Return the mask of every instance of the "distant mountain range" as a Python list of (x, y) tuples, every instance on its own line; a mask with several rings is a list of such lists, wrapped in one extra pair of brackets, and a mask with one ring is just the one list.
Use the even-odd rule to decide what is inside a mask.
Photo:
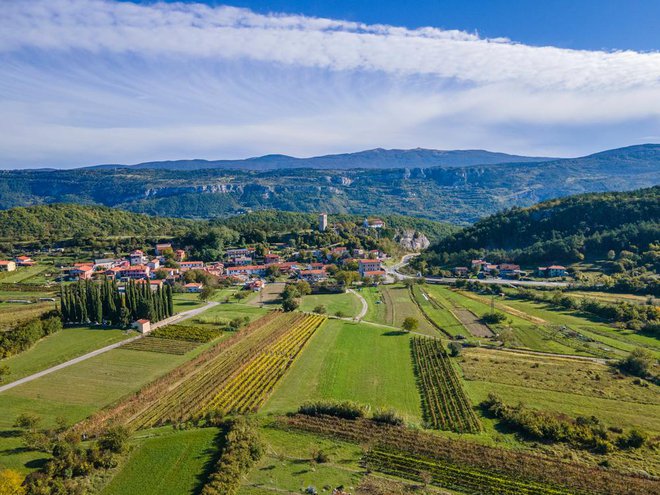
[(160, 161), (140, 163), (135, 165), (98, 165), (85, 168), (106, 169), (126, 168), (143, 169), (193, 170), (211, 169), (268, 170), (302, 168), (325, 169), (365, 169), (422, 168), (438, 167), (451, 168), (479, 165), (490, 165), (504, 163), (537, 162), (552, 160), (554, 158), (520, 156), (482, 150), (454, 150), (448, 151), (418, 148), (407, 150), (388, 150), (380, 148), (353, 153), (336, 154), (307, 158), (298, 158), (286, 155), (276, 154), (237, 160), (202, 160), (198, 159), (188, 160)]
[[(49, 171), (20, 170), (0, 172), (0, 209), (59, 202), (105, 205), (145, 213), (175, 217), (202, 218), (231, 215), (250, 210), (273, 209), (288, 211), (366, 214), (402, 214), (464, 224), (512, 206), (528, 206), (540, 201), (579, 193), (631, 190), (660, 184), (660, 144), (648, 144), (606, 151), (580, 158), (433, 167), (419, 166), (421, 151), (381, 153), (391, 157), (379, 163), (400, 163), (399, 168), (346, 168), (346, 162), (333, 168), (291, 168), (260, 170), (210, 168), (189, 170), (145, 167), (104, 167)], [(374, 151), (345, 155), (358, 158), (355, 163), (366, 163), (382, 152)], [(410, 162), (403, 160), (411, 152)]]

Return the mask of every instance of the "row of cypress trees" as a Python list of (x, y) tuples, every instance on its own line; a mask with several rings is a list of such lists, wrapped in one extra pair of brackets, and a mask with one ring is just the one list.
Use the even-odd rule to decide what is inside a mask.
[(152, 291), (149, 283), (137, 283), (131, 280), (126, 284), (124, 294), (120, 292), (116, 282), (106, 279), (100, 282), (86, 280), (61, 287), (61, 312), (63, 322), (85, 324), (90, 323), (116, 325), (127, 327), (135, 320), (144, 318), (155, 322), (172, 316), (174, 312), (171, 286), (159, 287), (156, 291)]

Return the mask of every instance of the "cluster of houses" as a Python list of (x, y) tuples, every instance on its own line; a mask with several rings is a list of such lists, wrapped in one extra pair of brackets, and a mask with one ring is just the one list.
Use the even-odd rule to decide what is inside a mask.
[[(471, 260), (471, 268), (461, 266), (453, 268), (453, 274), (457, 277), (467, 277), (472, 273), (476, 273), (478, 278), (494, 277), (497, 276), (507, 279), (518, 278), (527, 276), (528, 272), (521, 269), (520, 265), (509, 263), (494, 264), (481, 259)], [(552, 265), (545, 267), (538, 267), (535, 274), (540, 277), (550, 278), (566, 276), (567, 272), (565, 267), (558, 265)]]
[(37, 263), (33, 259), (28, 256), (21, 255), (17, 257), (13, 260), (0, 260), (0, 271), (15, 271), (19, 267), (26, 267), (33, 266)]
[[(150, 284), (154, 290), (164, 283), (174, 284), (185, 278), (185, 272), (192, 270), (202, 270), (220, 279), (228, 279), (237, 284), (244, 284), (246, 288), (253, 290), (261, 290), (265, 283), (262, 278), (269, 274), (278, 273), (313, 283), (324, 281), (329, 277), (329, 269), (336, 266), (343, 267), (355, 261), (361, 277), (370, 277), (375, 278), (385, 276), (385, 272), (382, 268), (382, 260), (387, 256), (383, 252), (376, 250), (366, 252), (360, 249), (350, 250), (343, 246), (336, 246), (326, 250), (315, 250), (305, 254), (304, 259), (314, 259), (315, 261), (300, 261), (301, 253), (294, 253), (287, 260), (278, 254), (270, 252), (258, 255), (253, 247), (234, 248), (226, 250), (224, 261), (208, 262), (187, 259), (185, 250), (180, 249), (174, 250), (170, 244), (157, 244), (152, 255), (136, 249), (124, 258), (112, 258), (96, 259), (92, 262), (77, 263), (67, 267), (62, 267), (62, 279), (70, 281), (106, 278), (122, 282), (132, 280)], [(188, 283), (182, 286), (186, 292), (200, 292), (204, 286), (200, 283)]]

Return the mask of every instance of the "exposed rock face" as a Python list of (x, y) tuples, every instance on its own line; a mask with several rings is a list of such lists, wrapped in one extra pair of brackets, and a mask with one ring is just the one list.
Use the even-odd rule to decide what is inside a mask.
[(401, 233), (397, 240), (402, 247), (407, 250), (412, 251), (420, 251), (427, 248), (430, 244), (430, 242), (426, 236), (422, 233), (410, 230)]

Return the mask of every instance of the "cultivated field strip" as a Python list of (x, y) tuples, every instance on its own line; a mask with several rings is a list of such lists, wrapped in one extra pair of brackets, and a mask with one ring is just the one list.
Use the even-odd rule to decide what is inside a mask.
[(182, 355), (196, 348), (199, 344), (194, 342), (147, 336), (144, 337), (123, 345), (121, 349), (128, 350), (134, 350), (160, 353), (178, 355)]
[(161, 408), (165, 405), (164, 399), (168, 398), (184, 384), (188, 382), (201, 373), (207, 371), (219, 361), (231, 356), (241, 359), (247, 360), (249, 351), (257, 352), (259, 342), (277, 331), (283, 332), (287, 331), (279, 323), (282, 313), (278, 311), (273, 311), (256, 320), (227, 338), (219, 342), (193, 359), (184, 363), (161, 377), (146, 385), (136, 393), (127, 397), (115, 404), (98, 412), (74, 427), (76, 431), (92, 436), (102, 431), (108, 423), (133, 423), (146, 412)]
[(295, 322), (286, 334), (261, 351), (251, 362), (230, 380), (209, 404), (205, 407), (205, 411), (218, 410), (224, 413), (243, 413), (257, 410), (263, 403), (275, 385), (284, 374), (317, 328), (325, 321), (325, 317), (317, 315), (308, 315), (304, 320)]
[[(326, 319), (317, 315), (309, 315), (302, 313), (278, 313), (276, 317), (267, 321), (250, 335), (233, 345), (163, 393), (158, 401), (131, 418), (129, 422), (136, 428), (146, 428), (169, 422), (183, 421), (215, 409), (225, 412), (254, 410), (261, 405), (276, 382), (282, 376), (311, 334)], [(279, 360), (273, 360), (279, 354)]]
[(414, 367), (422, 398), (422, 407), (425, 419), (433, 428), (466, 433), (475, 433), (480, 431), (481, 427), (456, 373), (440, 341), (423, 337), (414, 337), (411, 341), (411, 350), (414, 362)]
[(300, 430), (361, 445), (366, 446), (365, 465), (370, 469), (417, 481), (426, 480), (437, 486), (463, 493), (478, 495), (550, 494), (593, 495), (660, 495), (660, 483), (642, 474), (626, 473), (612, 469), (606, 469), (577, 462), (571, 462), (518, 450), (489, 446), (461, 439), (451, 439), (421, 430), (380, 424), (367, 420), (348, 420), (327, 416), (315, 417), (298, 415), (280, 419), (281, 428)]
[(466, 466), (457, 466), (449, 463), (381, 449), (374, 449), (367, 452), (363, 459), (363, 464), (371, 470), (410, 480), (423, 481), (423, 477), (427, 476), (431, 484), (447, 489), (459, 490), (463, 493), (478, 495), (484, 494), (493, 495), (573, 495), (570, 491), (538, 483), (507, 478), (497, 474), (470, 468)]

